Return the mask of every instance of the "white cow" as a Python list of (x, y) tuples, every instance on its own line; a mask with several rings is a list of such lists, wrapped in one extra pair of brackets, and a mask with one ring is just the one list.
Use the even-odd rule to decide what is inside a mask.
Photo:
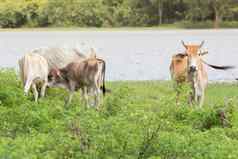
[(45, 96), (45, 92), (48, 82), (48, 64), (45, 58), (38, 54), (31, 53), (27, 53), (24, 57), (19, 60), (19, 67), (21, 79), (23, 83), (24, 89), (24, 93), (27, 95), (31, 87), (33, 90), (35, 102), (37, 102), (38, 98), (38, 89), (36, 88), (40, 88), (41, 90), (40, 94), (42, 98), (43, 97)]

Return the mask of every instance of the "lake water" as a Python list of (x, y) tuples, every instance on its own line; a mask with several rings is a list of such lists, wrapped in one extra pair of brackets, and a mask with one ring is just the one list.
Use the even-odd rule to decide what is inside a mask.
[[(17, 67), (17, 60), (27, 52), (35, 48), (44, 47), (67, 46), (73, 46), (78, 43), (84, 43), (96, 47), (98, 51), (98, 55), (106, 60), (107, 64), (107, 73), (106, 75), (108, 80), (166, 80), (170, 79), (169, 68), (171, 57), (174, 53), (185, 51), (180, 42), (181, 40), (192, 43), (199, 43), (203, 40), (205, 40), (204, 49), (207, 49), (210, 53), (203, 58), (209, 63), (219, 65), (234, 65), (238, 67), (238, 29), (233, 30), (172, 30), (150, 31), (78, 31), (61, 31), (49, 32), (45, 31), (29, 32), (0, 32), (0, 67)], [(223, 80), (234, 80), (235, 77), (238, 77), (238, 68), (230, 71), (219, 71), (207, 68), (209, 79), (214, 81)]]

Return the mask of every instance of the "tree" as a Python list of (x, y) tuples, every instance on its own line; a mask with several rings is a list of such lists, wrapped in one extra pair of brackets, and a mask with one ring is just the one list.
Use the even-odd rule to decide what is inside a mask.
[(230, 12), (231, 2), (233, 1), (229, 0), (209, 0), (210, 3), (214, 13), (214, 26), (215, 28), (219, 28), (219, 25), (221, 21), (222, 21), (224, 16)]

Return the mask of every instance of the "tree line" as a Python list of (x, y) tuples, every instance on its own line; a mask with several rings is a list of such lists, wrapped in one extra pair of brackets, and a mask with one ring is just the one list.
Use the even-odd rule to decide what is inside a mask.
[(3, 28), (30, 27), (48, 27), (52, 26), (59, 27), (66, 27), (70, 26), (83, 27), (118, 27), (131, 26), (136, 27), (159, 26), (165, 24), (182, 24), (193, 27), (205, 25), (205, 27), (210, 26), (218, 28), (224, 23), (238, 28), (238, 0), (66, 0), (1, 0), (0, 5), (0, 27)]

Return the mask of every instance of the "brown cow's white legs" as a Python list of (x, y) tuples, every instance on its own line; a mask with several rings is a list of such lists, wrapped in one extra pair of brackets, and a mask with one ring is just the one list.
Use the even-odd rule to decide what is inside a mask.
[(65, 106), (69, 106), (70, 102), (71, 103), (74, 93), (75, 92), (71, 91), (70, 90), (69, 95), (65, 102)]
[(89, 103), (88, 99), (89, 101), (88, 96), (88, 91), (87, 87), (83, 87), (82, 90), (83, 95), (85, 104), (88, 106), (86, 107), (89, 107)]
[(98, 108), (99, 107), (101, 103), (100, 102), (100, 96), (101, 90), (100, 92), (100, 87), (97, 87), (95, 92), (95, 96), (96, 100), (95, 98), (96, 102), (96, 107)]
[(67, 106), (71, 103), (75, 90), (75, 86), (76, 86), (74, 82), (70, 81), (69, 86), (69, 95), (67, 99), (66, 98), (65, 106)]

